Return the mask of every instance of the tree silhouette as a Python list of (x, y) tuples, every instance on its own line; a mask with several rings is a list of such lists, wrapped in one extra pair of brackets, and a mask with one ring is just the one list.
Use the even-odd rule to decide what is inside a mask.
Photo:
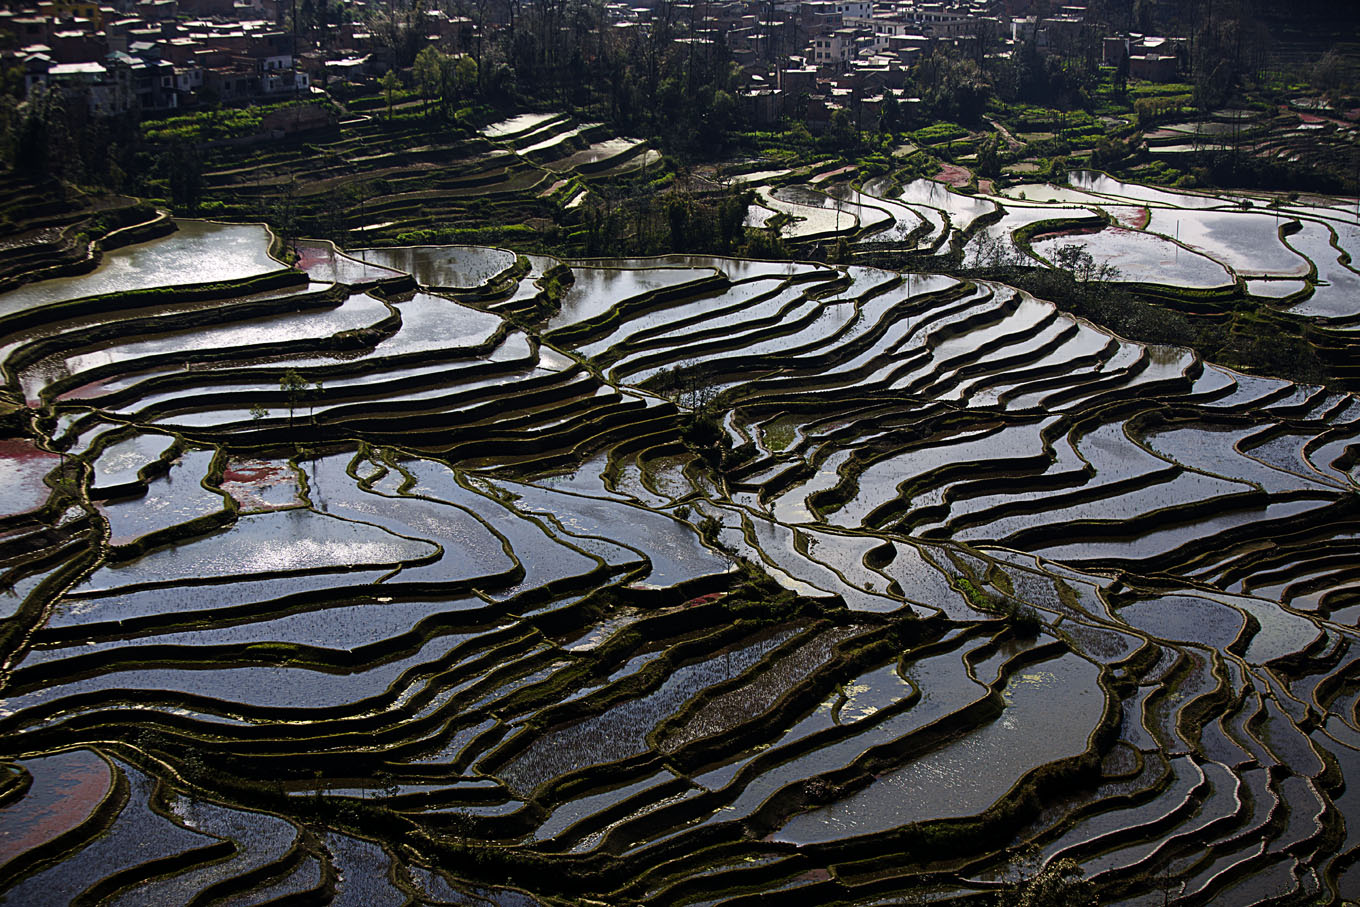
[(280, 379), (280, 389), (288, 395), (289, 411), (289, 429), (293, 429), (295, 408), (299, 395), (309, 387), (308, 383), (295, 369), (288, 369)]

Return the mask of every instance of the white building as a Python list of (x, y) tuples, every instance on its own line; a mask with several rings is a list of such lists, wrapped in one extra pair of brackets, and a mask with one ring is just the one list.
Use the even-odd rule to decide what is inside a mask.
[(869, 18), (872, 14), (872, 3), (868, 0), (837, 0), (836, 9), (844, 19), (857, 18)]
[(855, 30), (842, 28), (820, 37), (814, 38), (811, 43), (811, 61), (818, 66), (841, 66), (847, 63), (853, 58), (855, 50)]

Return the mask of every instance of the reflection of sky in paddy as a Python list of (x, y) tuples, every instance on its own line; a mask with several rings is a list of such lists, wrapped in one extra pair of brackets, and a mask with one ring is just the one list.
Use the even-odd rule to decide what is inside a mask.
[[(435, 636), (413, 655), (373, 666), (358, 672), (323, 671), (306, 667), (264, 665), (233, 667), (210, 661), (194, 667), (131, 666), (85, 678), (75, 678), (64, 684), (55, 684), (9, 699), (8, 704), (21, 709), (62, 697), (96, 691), (162, 691), (172, 696), (189, 695), (262, 708), (307, 708), (340, 706), (383, 694), (408, 668), (444, 656), (464, 638), (457, 636)], [(271, 660), (266, 653), (261, 660)]]
[(716, 273), (710, 268), (685, 268), (619, 269), (604, 267), (573, 267), (574, 281), (563, 297), (560, 312), (550, 320), (547, 327), (549, 331), (599, 315), (637, 295), (705, 278)]
[(900, 200), (907, 203), (925, 205), (943, 210), (949, 216), (951, 229), (966, 232), (978, 218), (995, 210), (995, 203), (983, 197), (969, 196), (954, 192), (942, 183), (922, 177), (903, 186)]
[[(199, 483), (208, 474), (250, 508), (305, 503), (306, 509), (237, 515), (235, 524), (122, 563), (97, 562), (72, 591), (50, 595), (29, 647), (16, 655), (5, 720), (18, 739), (124, 728), (133, 747), (166, 716), (199, 752), (210, 771), (261, 752), (298, 766), (292, 803), (321, 790), (355, 796), (385, 785), (436, 796), (409, 809), (413, 821), (445, 822), (475, 810), (500, 842), (555, 839), (550, 850), (702, 846), (758, 817), (775, 844), (838, 842), (921, 820), (976, 816), (1040, 764), (1106, 748), (1126, 716), (1125, 743), (1152, 751), (1195, 724), (1181, 710), (1215, 689), (1240, 703), (1241, 728), (1253, 721), (1252, 684), (1264, 676), (1268, 730), (1290, 734), (1288, 684), (1252, 667), (1279, 656), (1320, 656), (1342, 678), (1340, 626), (1298, 611), (1345, 580), (1347, 451), (1356, 438), (1345, 395), (1201, 365), (1189, 351), (1123, 341), (1000, 284), (850, 266), (808, 281), (814, 266), (670, 256), (580, 265), (564, 322), (601, 315), (641, 293), (720, 272), (750, 279), (635, 310), (575, 346), (627, 379), (607, 386), (570, 356), (532, 342), (497, 315), (426, 291), (390, 304), (403, 318), (396, 335), (329, 359), (313, 349), (196, 370), (110, 377), (118, 411), (91, 413), (80, 443), (144, 433), (100, 456), (95, 481), (135, 476), (171, 439), (143, 431), (155, 417), (195, 424), (186, 454), (140, 498), (99, 503), (116, 543), (221, 508), (225, 498)], [(630, 382), (678, 362), (736, 390), (728, 431), (749, 434), (751, 458), (718, 475), (679, 442), (670, 405), (639, 401)], [(494, 444), (469, 461), (439, 446), (442, 425), (461, 430), (475, 419), (535, 436), (533, 455), (507, 464)], [(299, 405), (337, 438), (288, 437), (278, 376), (301, 364), (326, 390)], [(1090, 239), (1166, 278), (1164, 238), (1093, 226)], [(1125, 823), (1099, 784), (1127, 780), (1103, 761), (1103, 777), (1071, 790), (1070, 810), (1082, 822)], [(491, 797), (472, 807), (439, 794), (495, 789), (497, 772), (521, 792), (576, 774), (535, 807)], [(977, 592), (1041, 609), (1048, 627), (1023, 638), (978, 600)], [(392, 849), (355, 873), (351, 896), (415, 874)], [(780, 593), (733, 570), (734, 557), (761, 566), (775, 584), (822, 599), (783, 619)], [(392, 777), (317, 777), (355, 748), (385, 760)], [(1320, 776), (1305, 727), (1279, 772), (1250, 769), (1274, 780)], [(1217, 777), (1182, 814), (1190, 824), (1241, 804)], [(116, 876), (91, 870), (108, 837), (54, 868), (87, 885)], [(1078, 571), (1094, 561), (1142, 575), (1166, 569), (1155, 590)], [(1006, 203), (1008, 227), (1084, 206)], [(1177, 794), (1174, 778), (1125, 787), (1135, 808)], [(665, 804), (696, 785), (715, 792), (677, 826)], [(1224, 650), (1250, 622), (1262, 625), (1243, 655), (1177, 650), (1183, 640)], [(1101, 670), (1138, 674), (1111, 686), (1110, 737), (1091, 738), (1107, 704)], [(1194, 778), (1228, 774), (1206, 727), (1203, 770), (1183, 759)], [(923, 182), (912, 190), (960, 211), (984, 204)], [(846, 610), (890, 611), (904, 601), (928, 622), (852, 617)], [(1120, 837), (1129, 850), (1160, 847), (1165, 826)], [(272, 411), (266, 440), (243, 409), (260, 398)], [(727, 553), (703, 542), (695, 528), (712, 515)], [(1277, 824), (1314, 830), (1312, 802)], [(193, 338), (200, 345), (250, 342), (210, 328)], [(113, 870), (156, 877), (156, 865), (135, 857)], [(942, 718), (952, 730), (925, 747), (912, 744)], [(523, 397), (525, 383), (562, 390), (558, 400)], [(1215, 825), (1230, 845), (1256, 846), (1227, 822)], [(1325, 229), (1295, 237), (1325, 258)], [(1319, 558), (1286, 563), (1292, 538)], [(827, 794), (809, 809), (778, 791)], [(139, 335), (118, 350), (170, 348)], [(834, 661), (835, 641), (872, 626)], [(588, 762), (646, 757), (576, 775)], [(276, 852), (294, 854), (290, 815)], [(469, 252), (489, 269), (509, 253)], [(837, 788), (851, 768), (864, 783)], [(675, 877), (692, 894), (705, 883)]]
[(0, 295), (0, 316), (56, 301), (136, 289), (238, 279), (282, 269), (284, 265), (268, 256), (269, 233), (262, 225), (232, 225), (186, 220), (178, 222), (178, 231), (160, 239), (115, 250), (105, 254), (99, 266), (89, 274), (52, 279), (29, 284)]
[(337, 333), (369, 327), (389, 316), (388, 307), (373, 296), (350, 296), (341, 306), (273, 316), (246, 322), (210, 327), (131, 342), (68, 358), (66, 364), (68, 373), (73, 375), (94, 368), (141, 357), (182, 354), (188, 358), (199, 352), (266, 344), (277, 344), (325, 338)]
[(500, 316), (480, 311), (445, 298), (419, 292), (409, 300), (395, 304), (401, 319), (401, 327), (395, 335), (379, 343), (371, 355), (378, 357), (463, 348), (488, 342), (504, 323)]
[(401, 277), (401, 272), (384, 267), (380, 264), (365, 262), (340, 251), (330, 242), (301, 240), (294, 244), (299, 255), (297, 267), (306, 272), (312, 280), (353, 285)]
[(159, 459), (174, 443), (174, 439), (168, 435), (157, 433), (137, 433), (131, 437), (106, 447), (100, 454), (94, 465), (94, 483), (96, 487), (108, 487), (136, 481), (140, 471)]
[(1287, 275), (1302, 275), (1308, 273), (1308, 262), (1280, 241), (1278, 227), (1288, 221), (1272, 214), (1231, 211), (1195, 211), (1152, 208), (1147, 229), (1179, 241), (1212, 257), (1242, 274)]
[(1121, 281), (1204, 288), (1225, 286), (1233, 283), (1233, 278), (1218, 262), (1176, 244), (1158, 235), (1108, 226), (1097, 233), (1053, 236), (1031, 243), (1037, 253), (1052, 261), (1058, 250), (1068, 245), (1078, 245), (1091, 255), (1097, 265), (1106, 263), (1120, 270), (1117, 279)]
[(103, 592), (127, 586), (282, 573), (293, 571), (344, 570), (354, 566), (389, 565), (434, 554), (435, 548), (431, 543), (400, 538), (374, 526), (334, 519), (303, 508), (240, 517), (235, 525), (221, 532), (171, 548), (160, 550), (123, 565), (103, 567), (76, 589), (74, 594)]
[[(520, 496), (516, 506), (531, 512), (552, 513), (573, 532), (617, 539), (643, 551), (651, 560), (652, 570), (644, 579), (648, 584), (664, 586), (728, 569), (727, 559), (704, 546), (690, 527), (666, 515), (628, 505), (621, 502), (558, 492), (537, 486), (506, 482), (502, 485)], [(617, 532), (620, 525), (629, 527), (628, 532), (622, 536)]]
[(471, 246), (447, 245), (361, 249), (352, 253), (363, 261), (410, 274), (422, 285), (428, 287), (473, 288), (480, 286), (513, 266), (516, 260), (514, 253), (504, 249)]
[(140, 536), (222, 510), (224, 503), (221, 495), (204, 487), (201, 481), (207, 472), (215, 453), (210, 450), (187, 451), (172, 464), (168, 473), (149, 482), (147, 493), (142, 497), (97, 504), (98, 508), (109, 524), (110, 544), (126, 544)]
[[(1071, 654), (1017, 671), (1004, 686), (1005, 709), (999, 717), (944, 746), (876, 779), (871, 785), (826, 807), (795, 816), (775, 836), (775, 840), (804, 844), (834, 840), (849, 835), (874, 833), (921, 820), (974, 815), (988, 808), (1028, 771), (1048, 761), (1082, 753), (1104, 710), (1105, 698), (1097, 683), (1098, 669), (1092, 664)], [(1054, 702), (1062, 702), (1062, 708), (1052, 708)]]

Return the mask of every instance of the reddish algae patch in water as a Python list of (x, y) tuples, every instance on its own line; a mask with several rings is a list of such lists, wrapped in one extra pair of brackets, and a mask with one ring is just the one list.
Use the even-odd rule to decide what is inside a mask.
[(971, 171), (961, 166), (953, 164), (944, 164), (933, 179), (956, 188), (961, 188), (969, 184), (972, 178)]
[(233, 498), (244, 512), (257, 512), (284, 509), (301, 505), (300, 488), (297, 475), (292, 467), (285, 461), (233, 458), (225, 469), (220, 487)]
[(92, 750), (77, 750), (33, 760), (25, 765), (32, 775), (32, 785), (23, 799), (0, 811), (0, 866), (16, 857), (84, 823), (106, 796), (113, 782), (113, 775), (108, 764)]
[(0, 440), (0, 515), (7, 516), (28, 512), (41, 506), (47, 501), (50, 490), (42, 480), (56, 466), (60, 459), (59, 455), (42, 450), (29, 442), (21, 440)]

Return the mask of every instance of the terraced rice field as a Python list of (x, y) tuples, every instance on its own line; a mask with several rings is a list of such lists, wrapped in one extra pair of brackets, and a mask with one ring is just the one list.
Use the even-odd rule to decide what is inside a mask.
[[(1073, 858), (1108, 903), (1295, 903), (1360, 897), (1360, 586), (1360, 401), (1348, 393), (1231, 372), (1181, 349), (1134, 344), (1000, 283), (881, 268), (688, 257), (565, 263), (470, 245), (356, 252), (308, 243), (299, 270), (260, 265), (264, 235), (231, 276), (215, 274), (211, 304), (160, 271), (107, 290), (102, 272), (0, 298), (8, 392), (30, 402), (37, 438), (1, 443), (5, 669), (0, 697), (0, 887), (8, 903), (868, 904), (977, 900), (1045, 864)], [(864, 241), (960, 248), (979, 230), (1036, 222), (1034, 210), (918, 186), (875, 210), (873, 195), (766, 194), (771, 209), (851, 219)], [(1289, 216), (1312, 224), (1272, 254), (1310, 260), (1337, 285), (1350, 232), (1316, 209)], [(542, 146), (557, 121), (530, 119), (502, 127), (495, 140)], [(1152, 192), (1109, 202), (1216, 212)], [(146, 261), (185, 247), (176, 234), (135, 248)], [(1235, 263), (1197, 264), (1195, 287), (1213, 286)], [(1217, 221), (1204, 220), (1200, 253), (1215, 262)], [(1141, 239), (1126, 260), (1151, 264), (1164, 251)], [(196, 240), (243, 229), (183, 224)], [(1144, 191), (1088, 179), (1089, 194)], [(544, 288), (570, 275), (571, 287), (555, 302)]]
[[(1295, 201), (1279, 196), (1179, 192), (1121, 181), (1100, 172), (1080, 171), (1069, 175), (1069, 185), (1017, 184), (992, 195), (960, 193), (935, 180), (874, 177), (856, 188), (828, 181), (841, 170), (825, 170), (826, 166), (756, 177), (757, 202), (750, 209), (746, 226), (777, 232), (784, 241), (817, 254), (844, 240), (848, 259), (867, 264), (998, 277), (1022, 269), (1059, 267), (1063, 250), (1078, 246), (1137, 299), (1201, 326), (1228, 326), (1230, 332), (1306, 336), (1323, 365), (1318, 375), (1352, 391), (1358, 388), (1354, 339), (1360, 330), (1360, 219), (1349, 201), (1323, 198)], [(760, 185), (762, 179), (778, 179), (779, 185)]]
[(550, 223), (589, 197), (595, 183), (656, 169), (661, 155), (640, 139), (609, 135), (600, 124), (579, 122), (563, 114), (526, 114), (488, 125), (473, 135), (446, 134), (425, 123), (402, 126), (383, 122), (380, 115), (351, 119), (334, 135), (318, 137), (307, 153), (272, 148), (250, 151), (228, 149), (211, 158), (204, 182), (219, 210), (244, 219), (281, 205), (294, 212), (303, 229), (335, 237), (350, 236), (359, 244), (391, 242), (405, 232), (511, 224), (521, 227), (528, 221)]

